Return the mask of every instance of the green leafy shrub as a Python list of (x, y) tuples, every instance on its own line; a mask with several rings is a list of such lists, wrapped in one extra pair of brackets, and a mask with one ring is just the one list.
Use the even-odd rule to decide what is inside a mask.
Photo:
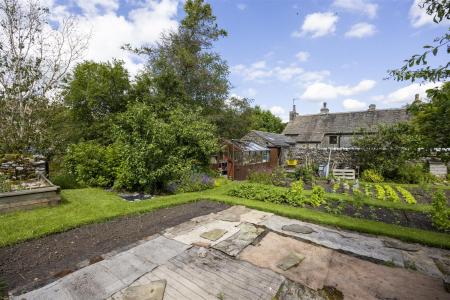
[(362, 172), (362, 179), (367, 182), (379, 183), (384, 181), (384, 179), (382, 175), (377, 171), (373, 169), (367, 169)]
[(382, 201), (386, 200), (385, 199), (385, 190), (381, 185), (377, 184), (375, 185), (376, 195), (376, 199)]
[(315, 207), (317, 207), (326, 202), (325, 199), (325, 189), (318, 185), (315, 185), (313, 188), (311, 196), (309, 199), (309, 204)]
[(215, 183), (214, 178), (210, 177), (209, 175), (204, 173), (200, 173), (190, 172), (190, 173), (183, 175), (181, 179), (176, 181), (172, 181), (168, 184), (166, 189), (170, 192), (175, 194), (176, 193), (191, 192), (200, 191), (213, 188)]
[(447, 204), (447, 201), (443, 192), (442, 191), (438, 191), (433, 194), (431, 215), (433, 224), (436, 228), (443, 230), (448, 230), (450, 227), (450, 211)]
[(384, 188), (386, 192), (386, 196), (387, 200), (394, 202), (400, 202), (400, 199), (398, 195), (393, 188), (389, 185), (384, 185)]
[(272, 176), (269, 172), (265, 171), (250, 171), (248, 177), (248, 181), (252, 183), (267, 184), (269, 185), (272, 184)]
[(64, 161), (64, 165), (69, 175), (74, 177), (78, 184), (92, 186), (99, 186), (103, 187), (108, 186), (112, 186), (118, 164), (118, 150), (111, 146), (106, 147), (94, 142), (82, 142), (80, 143), (69, 146)]
[(291, 204), (288, 199), (289, 194), (289, 190), (268, 185), (263, 184), (249, 183), (243, 183), (245, 184), (240, 184), (234, 187), (228, 191), (228, 195), (242, 198), (262, 201), (275, 203), (280, 204)]
[(302, 179), (305, 183), (312, 183), (314, 179), (314, 175), (315, 173), (313, 168), (311, 167), (305, 167), (299, 166), (295, 171), (295, 177), (298, 181), (298, 179)]
[(62, 189), (74, 189), (83, 187), (82, 185), (78, 183), (76, 177), (72, 174), (63, 173), (52, 176), (51, 175), (50, 181), (54, 184), (58, 186)]
[(412, 194), (407, 190), (404, 188), (400, 186), (396, 186), (397, 191), (402, 195), (406, 203), (407, 202), (409, 204), (416, 204), (416, 200)]
[(398, 172), (396, 180), (399, 182), (404, 183), (416, 184), (425, 183), (430, 183), (435, 181), (434, 176), (428, 172), (423, 164), (412, 164), (408, 163), (398, 169)]

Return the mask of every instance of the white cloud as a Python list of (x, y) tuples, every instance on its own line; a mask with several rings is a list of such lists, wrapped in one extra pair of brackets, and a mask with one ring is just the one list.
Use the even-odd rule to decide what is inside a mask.
[(243, 3), (239, 3), (238, 5), (237, 3), (237, 8), (242, 11), (246, 9), (247, 7), (247, 5)]
[(131, 7), (126, 16), (121, 15), (120, 10), (120, 5), (118, 0), (75, 0), (63, 5), (54, 3), (57, 1), (45, 0), (52, 13), (52, 19), (57, 20), (62, 16), (67, 15), (69, 11), (77, 10), (81, 11), (78, 16), (79, 21), (78, 32), (90, 34), (89, 44), (84, 58), (99, 61), (106, 61), (115, 58), (123, 60), (130, 73), (133, 75), (142, 67), (142, 62), (140, 58), (128, 52), (121, 50), (122, 46), (127, 43), (138, 46), (151, 44), (159, 40), (162, 32), (170, 30), (176, 30), (178, 24), (176, 19), (179, 0), (145, 0), (132, 2)]
[(379, 99), (386, 103), (410, 103), (414, 100), (415, 94), (419, 94), (422, 99), (426, 97), (426, 90), (441, 86), (444, 83), (439, 82), (437, 83), (426, 83), (421, 85), (417, 83), (414, 83), (402, 88), (396, 90), (392, 92), (385, 97)]
[(274, 70), (274, 72), (277, 77), (280, 81), (287, 81), (291, 80), (294, 76), (301, 74), (303, 71), (303, 69), (294, 65), (295, 66), (281, 67), (276, 67)]
[(282, 119), (283, 122), (288, 122), (289, 119), (287, 111), (283, 108), (279, 106), (273, 106), (269, 109), (270, 111), (270, 112), (276, 116), (277, 116)]
[(372, 80), (361, 80), (357, 85), (353, 86), (344, 85), (342, 86), (337, 86), (332, 84), (320, 82), (316, 82), (309, 85), (301, 96), (302, 99), (314, 101), (319, 101), (338, 98), (336, 97), (341, 96), (350, 96), (358, 94), (367, 91), (371, 89), (375, 86), (376, 82)]
[(303, 71), (303, 69), (295, 65), (291, 65), (286, 67), (276, 67), (271, 69), (267, 65), (266, 61), (262, 60), (263, 61), (258, 61), (247, 66), (242, 64), (236, 65), (231, 68), (231, 72), (243, 77), (247, 81), (263, 81), (272, 78), (276, 78), (281, 81), (288, 81), (297, 75), (301, 74)]
[(296, 31), (292, 33), (292, 36), (297, 37), (305, 36), (306, 35), (310, 35), (314, 38), (325, 36), (334, 33), (336, 29), (336, 24), (339, 18), (336, 14), (329, 12), (323, 13), (316, 13), (310, 14), (306, 16), (300, 31)]
[(300, 78), (298, 78), (301, 84), (310, 84), (314, 82), (319, 82), (323, 81), (331, 75), (331, 72), (327, 70), (324, 70), (320, 71), (309, 71), (305, 72), (298, 77)]
[(245, 81), (246, 80), (248, 81), (257, 80), (261, 80), (266, 79), (272, 76), (273, 72), (272, 70), (268, 69), (266, 65), (266, 61), (262, 60), (263, 61), (258, 61), (248, 66), (241, 64), (234, 66), (231, 68), (231, 72), (243, 77)]
[(298, 61), (302, 62), (306, 62), (309, 58), (310, 57), (310, 53), (305, 51), (301, 51), (296, 54), (296, 59), (297, 57)]
[(348, 30), (345, 34), (346, 37), (355, 38), (359, 38), (368, 37), (373, 35), (376, 33), (376, 29), (374, 25), (369, 23), (361, 22), (362, 23), (357, 23), (352, 26), (349, 31)]
[(345, 9), (346, 10), (361, 13), (366, 15), (370, 18), (374, 18), (375, 17), (377, 13), (378, 5), (366, 0), (336, 0), (333, 2), (333, 6)]
[(367, 107), (367, 104), (364, 102), (358, 100), (352, 99), (348, 98), (350, 99), (344, 99), (342, 103), (344, 108), (348, 110), (354, 111), (355, 110), (361, 110)]
[(89, 15), (106, 14), (116, 11), (119, 7), (119, 1), (117, 0), (76, 0), (75, 2), (85, 15)]

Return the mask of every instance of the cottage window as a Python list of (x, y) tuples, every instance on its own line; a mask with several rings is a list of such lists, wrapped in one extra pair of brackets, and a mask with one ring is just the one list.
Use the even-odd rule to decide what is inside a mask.
[(337, 136), (329, 136), (329, 144), (332, 145), (336, 145), (337, 143)]

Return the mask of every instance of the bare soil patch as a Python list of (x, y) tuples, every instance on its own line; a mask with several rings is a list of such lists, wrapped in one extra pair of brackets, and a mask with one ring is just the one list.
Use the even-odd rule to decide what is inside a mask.
[(94, 263), (103, 259), (101, 255), (127, 246), (165, 229), (187, 221), (195, 217), (223, 210), (230, 207), (222, 203), (209, 201), (199, 201), (191, 203), (158, 210), (148, 213), (118, 218), (104, 223), (86, 225), (66, 232), (55, 234), (4, 248), (0, 248), (0, 280), (6, 284), (8, 290), (16, 290), (26, 291), (44, 285), (77, 269), (84, 263)]

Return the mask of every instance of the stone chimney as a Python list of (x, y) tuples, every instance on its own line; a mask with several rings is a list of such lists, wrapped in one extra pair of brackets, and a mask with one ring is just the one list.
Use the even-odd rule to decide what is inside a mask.
[(326, 114), (329, 113), (329, 109), (327, 107), (327, 103), (325, 102), (324, 101), (323, 106), (320, 110), (321, 115), (322, 114)]
[(296, 105), (294, 103), (294, 99), (293, 102), (293, 106), (292, 111), (289, 112), (289, 120), (290, 122), (294, 120), (298, 115), (298, 113), (296, 111)]
[(374, 104), (370, 104), (369, 107), (368, 111), (375, 111), (376, 109), (376, 105)]
[(419, 94), (415, 94), (415, 100), (413, 101), (420, 101), (420, 95)]

